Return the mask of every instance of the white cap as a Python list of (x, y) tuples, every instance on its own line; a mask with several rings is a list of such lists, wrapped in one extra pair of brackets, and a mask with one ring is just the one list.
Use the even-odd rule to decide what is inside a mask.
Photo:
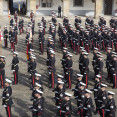
[(72, 54), (68, 54), (68, 56), (72, 57), (73, 55)]
[(5, 81), (6, 82), (11, 84), (12, 82), (12, 81), (6, 78)]
[(85, 90), (86, 92), (92, 94), (92, 92), (90, 90), (86, 89)]
[(100, 50), (98, 48), (94, 47), (94, 50)]
[(68, 50), (68, 48), (63, 47), (64, 50)]
[(0, 58), (5, 58), (5, 56), (0, 55)]
[(62, 81), (58, 81), (59, 84), (64, 84), (64, 82)]
[(83, 75), (79, 74), (76, 75), (79, 77), (83, 77)]
[(32, 59), (36, 59), (36, 57), (35, 56), (31, 56)]
[(86, 53), (85, 51), (84, 55), (88, 55), (87, 51)]
[(41, 85), (37, 83), (35, 83), (36, 86), (41, 87)]
[(35, 75), (41, 77), (41, 74), (35, 73)]
[(38, 89), (35, 90), (40, 94), (43, 94), (43, 92)]
[(34, 49), (30, 49), (30, 51), (34, 51)]
[(80, 82), (80, 85), (85, 86), (86, 86), (86, 84), (82, 82)]
[(66, 92), (65, 91), (65, 96), (71, 97), (72, 95)]
[(115, 93), (111, 91), (108, 91), (108, 95), (115, 95)]
[(102, 83), (101, 86), (103, 87), (107, 87), (107, 85)]
[(58, 74), (57, 76), (60, 78), (65, 78), (63, 76)]
[(98, 78), (102, 77), (100, 75), (100, 74), (95, 76)]
[(14, 52), (12, 53), (18, 55), (18, 53), (16, 52)]

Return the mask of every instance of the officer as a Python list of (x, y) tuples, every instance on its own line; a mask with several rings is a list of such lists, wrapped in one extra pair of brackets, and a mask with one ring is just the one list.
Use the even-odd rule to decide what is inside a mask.
[(7, 48), (8, 44), (8, 39), (7, 41), (8, 37), (8, 33), (7, 26), (5, 26), (4, 31), (4, 47)]
[(13, 103), (11, 96), (12, 94), (12, 89), (10, 85), (12, 82), (12, 81), (6, 78), (5, 81), (5, 86), (2, 96), (2, 105), (5, 107), (6, 111), (7, 117), (12, 117), (11, 108), (11, 107)]
[(61, 108), (61, 112), (60, 117), (67, 117), (65, 116), (71, 117), (72, 111), (72, 107), (71, 103), (70, 98), (72, 95), (66, 92), (65, 93), (63, 102), (62, 100)]
[(106, 104), (107, 100), (107, 93), (105, 88), (108, 86), (105, 84), (101, 84), (101, 90), (98, 94), (97, 98), (98, 100), (97, 99), (99, 106), (99, 113), (101, 117), (104, 117), (105, 111), (104, 113), (104, 108)]
[(86, 97), (83, 107), (83, 117), (92, 117), (92, 110), (94, 107), (91, 96), (89, 95), (93, 93), (89, 90), (87, 89), (84, 90), (86, 91), (85, 96)]
[(115, 110), (116, 112), (116, 106), (115, 101), (113, 97), (115, 94), (114, 92), (110, 91), (108, 91), (108, 100), (105, 106), (105, 117), (108, 117), (106, 116), (111, 117), (116, 117)]
[(5, 72), (5, 68), (4, 70), (5, 66), (5, 63), (6, 65), (5, 60), (5, 56), (0, 56), (0, 72), (1, 84), (2, 89), (4, 86), (4, 82)]
[(12, 31), (12, 27), (10, 25), (9, 30), (9, 41), (11, 45), (11, 39)]
[(13, 71), (14, 77), (14, 83), (15, 85), (18, 84), (18, 71), (19, 69), (18, 64), (19, 62), (18, 57), (18, 53), (17, 52), (13, 52), (13, 59), (11, 65), (12, 65), (11, 70)]

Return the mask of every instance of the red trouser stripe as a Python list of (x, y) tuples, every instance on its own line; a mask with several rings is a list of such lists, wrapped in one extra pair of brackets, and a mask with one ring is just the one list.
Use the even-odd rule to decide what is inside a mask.
[(86, 75), (86, 88), (87, 86), (87, 73)]
[(8, 106), (8, 117), (11, 117), (10, 113), (10, 109), (8, 105), (7, 108)]
[(15, 85), (16, 83), (16, 70), (14, 73), (15, 81)]
[(54, 88), (54, 76), (52, 71), (52, 88)]
[(33, 87), (34, 85), (34, 75), (33, 77)]
[(104, 117), (104, 109), (102, 109), (102, 117)]
[(60, 111), (60, 117), (61, 115), (61, 109)]
[(69, 90), (71, 88), (71, 84), (70, 73), (69, 74)]
[(116, 87), (116, 73), (115, 75), (115, 89)]
[(1, 79), (2, 87), (3, 89), (3, 81), (2, 76), (1, 74)]

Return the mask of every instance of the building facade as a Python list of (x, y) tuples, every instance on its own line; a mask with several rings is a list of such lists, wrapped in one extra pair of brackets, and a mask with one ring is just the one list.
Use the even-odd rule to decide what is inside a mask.
[(84, 16), (89, 15), (97, 17), (100, 15), (113, 15), (113, 16), (117, 14), (117, 0), (0, 0), (0, 15), (7, 15), (9, 11), (13, 6), (13, 4), (17, 2), (18, 5), (19, 3), (19, 1), (23, 1), (25, 3), (26, 7), (27, 15), (31, 14), (30, 13), (30, 10), (33, 10), (36, 14), (37, 15), (51, 15), (52, 10), (57, 11), (59, 4), (62, 7), (63, 15), (79, 15)]

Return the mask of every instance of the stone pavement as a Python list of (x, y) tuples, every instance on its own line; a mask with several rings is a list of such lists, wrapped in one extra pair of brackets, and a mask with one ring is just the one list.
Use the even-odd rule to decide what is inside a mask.
[[(15, 86), (14, 84), (12, 87), (13, 91), (12, 98), (14, 102), (14, 104), (12, 107), (12, 113), (13, 117), (31, 117), (32, 115), (32, 114), (29, 109), (29, 105), (30, 107), (32, 103), (30, 100), (31, 95), (32, 91), (28, 90), (30, 89), (30, 83), (28, 79), (29, 77), (29, 73), (27, 73), (27, 67), (26, 54), (25, 35), (27, 34), (21, 34), (23, 35), (18, 35), (18, 45), (16, 46), (16, 50), (19, 54), (19, 62), (20, 60), (19, 67), (19, 84)], [(37, 59), (37, 72), (41, 74), (42, 74), (42, 79), (44, 87), (44, 95), (43, 95), (45, 98), (45, 117), (55, 117), (55, 115), (56, 107), (53, 99), (51, 98), (55, 95), (54, 94), (48, 87), (48, 76), (46, 62), (46, 45), (45, 47), (45, 51), (44, 55), (40, 55), (38, 48), (38, 33), (37, 35), (38, 29), (37, 24), (41, 19), (41, 17), (37, 17), (36, 20), (36, 25), (34, 39), (34, 47), (35, 51), (34, 54), (36, 55)], [(2, 55), (6, 56), (6, 65), (5, 69), (6, 73), (6, 77), (11, 78), (9, 79), (13, 80), (13, 75), (11, 69), (12, 54), (9, 48), (5, 49), (3, 47), (3, 40), (2, 43)], [(59, 48), (58, 41), (56, 44), (56, 74), (58, 74), (58, 73), (63, 75), (63, 70), (61, 67), (61, 63), (60, 59), (62, 58), (62, 53), (60, 49)], [(73, 75), (72, 84), (72, 88), (74, 88), (76, 83), (75, 82), (76, 74), (79, 73), (78, 64), (79, 55), (76, 55), (72, 53), (73, 55), (73, 71), (74, 71)], [(90, 71), (89, 74), (89, 89), (93, 87), (94, 86), (94, 82), (92, 80), (94, 74), (92, 66), (91, 61), (93, 57), (92, 54), (92, 50), (89, 54), (90, 65), (89, 66)], [(2, 27), (2, 30), (5, 25), (9, 26), (9, 21), (7, 17), (1, 17), (0, 19), (0, 23)], [(0, 117), (6, 117), (6, 113), (4, 108), (2, 105), (2, 100), (0, 100)], [(116, 89), (112, 89), (112, 84), (111, 84), (104, 80), (103, 82), (108, 85), (107, 91), (108, 90), (110, 90), (116, 93), (117, 93)], [(76, 107), (76, 102), (73, 96), (71, 100), (72, 101), (73, 109), (74, 112), (77, 108)], [(106, 69), (104, 63), (104, 70), (103, 79), (105, 79), (107, 75)], [(26, 17), (24, 18), (25, 22), (25, 27), (30, 20), (28, 17)], [(74, 20), (74, 17), (72, 17), (71, 19), (70, 17), (70, 21), (73, 25)], [(48, 35), (46, 32), (45, 40), (45, 46), (47, 42), (47, 37)], [(0, 89), (0, 97), (2, 94), (3, 89)], [(46, 17), (47, 21), (48, 21), (52, 18), (50, 17)], [(106, 57), (106, 53), (103, 52), (104, 58), (105, 59)], [(114, 97), (117, 103), (117, 95), (114, 96), (116, 97)], [(85, 17), (82, 17), (83, 21), (83, 25), (84, 23)], [(62, 19), (58, 19), (58, 22), (62, 21)], [(95, 20), (95, 23), (99, 22), (97, 21), (99, 20)], [(72, 90), (67, 90), (71, 93), (74, 93), (70, 91)], [(93, 117), (98, 117), (98, 115), (96, 116), (93, 115)], [(92, 94), (92, 99), (94, 99), (93, 95)], [(49, 29), (47, 27), (46, 31)], [(108, 16), (107, 19), (109, 20)], [(25, 31), (26, 28), (24, 28)], [(72, 51), (70, 50), (69, 50), (70, 52)], [(58, 40), (58, 35), (57, 38)]]

